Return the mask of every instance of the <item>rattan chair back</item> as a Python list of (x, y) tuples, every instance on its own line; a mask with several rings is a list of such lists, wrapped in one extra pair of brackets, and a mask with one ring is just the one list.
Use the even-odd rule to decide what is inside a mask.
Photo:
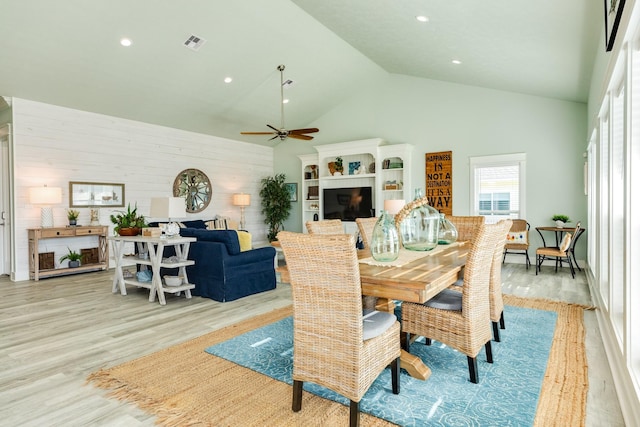
[(500, 231), (502, 235), (497, 241), (491, 266), (489, 293), (490, 311), (490, 317), (493, 327), (493, 336), (495, 341), (500, 342), (499, 325), (504, 330), (504, 318), (503, 314), (504, 306), (502, 291), (502, 283), (501, 276), (503, 252), (507, 239), (507, 234), (512, 227), (512, 220), (502, 220), (496, 225), (500, 227)]
[(309, 234), (343, 234), (345, 233), (343, 225), (341, 220), (337, 219), (329, 219), (331, 220), (309, 221), (305, 223), (307, 230)]
[(310, 381), (326, 387), (350, 399), (357, 410), (357, 404), (370, 386), (387, 365), (398, 360), (400, 353), (400, 328), (398, 322), (381, 334), (363, 342), (363, 315), (359, 267), (354, 236), (350, 234), (320, 235), (297, 233), (283, 231), (277, 235), (287, 261), (293, 298), (294, 338), (293, 369), (294, 391), (294, 410), (296, 410), (296, 387), (300, 387), (301, 397), (301, 382)]
[(484, 217), (480, 216), (448, 216), (447, 219), (455, 226), (458, 233), (458, 241), (472, 241), (484, 223)]

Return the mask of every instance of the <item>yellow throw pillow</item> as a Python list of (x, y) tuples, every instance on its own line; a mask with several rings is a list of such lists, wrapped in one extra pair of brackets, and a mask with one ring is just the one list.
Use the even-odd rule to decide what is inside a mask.
[(250, 233), (245, 231), (237, 231), (240, 248), (241, 251), (247, 251), (252, 249), (252, 238)]

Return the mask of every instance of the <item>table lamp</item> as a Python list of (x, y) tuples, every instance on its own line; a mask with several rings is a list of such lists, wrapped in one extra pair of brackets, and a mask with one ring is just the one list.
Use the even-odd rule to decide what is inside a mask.
[(246, 206), (250, 206), (251, 198), (250, 194), (241, 193), (237, 193), (233, 195), (232, 204), (235, 206), (239, 206), (241, 210), (240, 229), (245, 229), (245, 221), (244, 210)]
[(30, 203), (36, 205), (41, 205), (41, 227), (46, 228), (54, 227), (53, 218), (53, 214), (51, 205), (60, 204), (62, 199), (60, 187), (50, 187), (44, 186), (42, 187), (34, 187), (30, 188)]
[(404, 207), (406, 203), (404, 199), (390, 199), (388, 200), (384, 200), (384, 210), (388, 212), (389, 214), (394, 216)]
[(185, 199), (180, 197), (163, 197), (159, 198), (151, 198), (150, 216), (156, 218), (167, 218), (169, 223), (164, 226), (164, 235), (167, 237), (171, 237), (179, 234), (179, 225), (171, 220), (173, 219), (185, 217), (186, 209)]

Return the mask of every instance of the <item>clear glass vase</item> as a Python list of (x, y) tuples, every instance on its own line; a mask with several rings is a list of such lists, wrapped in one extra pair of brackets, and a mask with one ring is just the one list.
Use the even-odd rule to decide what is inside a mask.
[(387, 262), (396, 260), (398, 258), (400, 246), (397, 230), (395, 224), (394, 217), (387, 212), (383, 210), (382, 213), (376, 223), (373, 230), (370, 248), (372, 257), (377, 261)]
[(438, 244), (450, 244), (456, 241), (458, 237), (458, 233), (455, 225), (445, 218), (445, 214), (441, 213), (440, 218), (438, 238)]
[[(404, 219), (400, 222), (400, 231), (403, 245), (405, 249), (416, 251), (428, 251), (434, 249), (438, 243), (438, 237), (440, 216), (438, 211), (426, 203), (414, 207)], [(414, 202), (423, 199), (422, 190), (418, 187), (415, 191)]]

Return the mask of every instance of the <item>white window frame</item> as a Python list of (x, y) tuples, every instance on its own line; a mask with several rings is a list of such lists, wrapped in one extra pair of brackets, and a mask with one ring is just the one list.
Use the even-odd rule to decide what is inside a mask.
[(476, 169), (490, 167), (515, 166), (519, 166), (519, 218), (526, 218), (526, 153), (514, 153), (512, 154), (494, 155), (486, 156), (470, 157), (470, 199), (471, 215), (480, 215), (479, 210), (479, 183), (476, 182)]

